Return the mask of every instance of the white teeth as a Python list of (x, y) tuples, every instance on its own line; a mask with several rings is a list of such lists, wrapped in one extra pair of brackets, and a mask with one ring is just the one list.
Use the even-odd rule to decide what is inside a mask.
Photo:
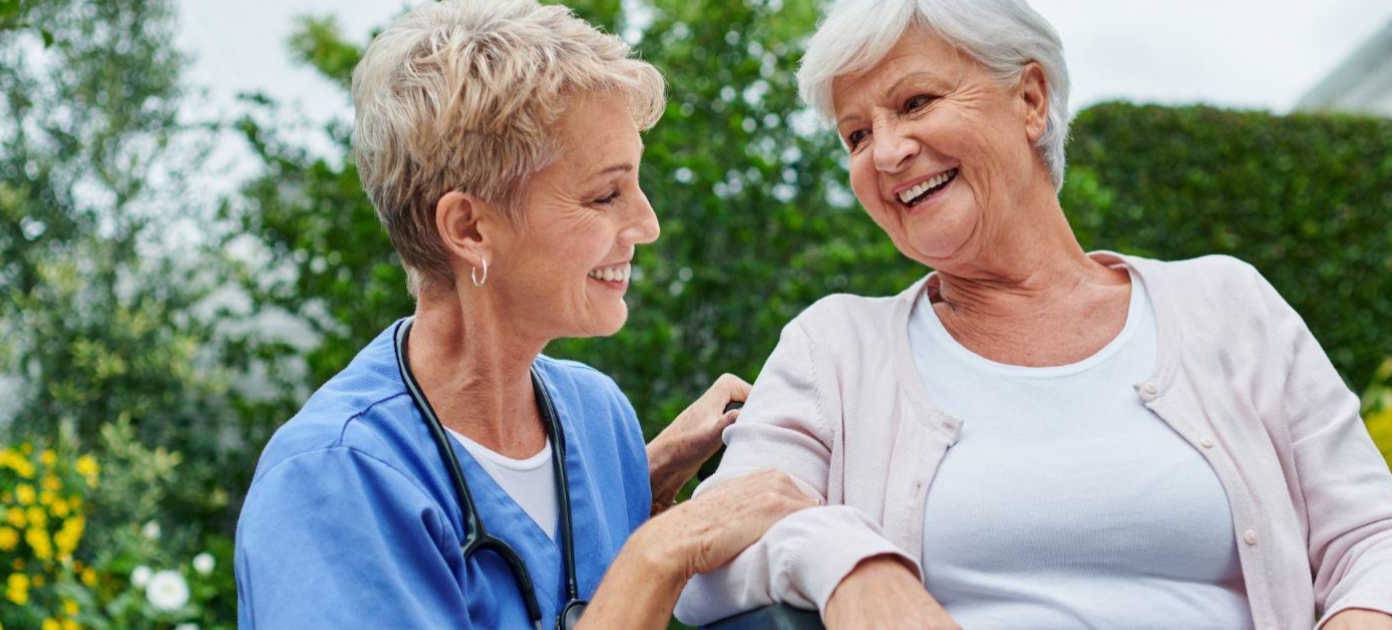
[(625, 282), (629, 280), (631, 276), (631, 265), (626, 263), (616, 266), (591, 270), (588, 274), (588, 276), (596, 279), (611, 282)]
[(914, 199), (931, 189), (947, 182), (956, 174), (956, 168), (923, 182), (918, 185), (904, 191), (899, 194), (901, 202), (908, 204)]

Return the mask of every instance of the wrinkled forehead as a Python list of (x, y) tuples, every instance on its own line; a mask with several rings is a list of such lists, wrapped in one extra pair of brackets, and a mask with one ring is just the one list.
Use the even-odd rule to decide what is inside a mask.
[(960, 79), (974, 61), (967, 55), (941, 38), (919, 27), (909, 29), (878, 59), (847, 70), (838, 74), (831, 82), (833, 120), (839, 120), (847, 114), (846, 110), (892, 98), (897, 90), (910, 84), (916, 87), (944, 89)]

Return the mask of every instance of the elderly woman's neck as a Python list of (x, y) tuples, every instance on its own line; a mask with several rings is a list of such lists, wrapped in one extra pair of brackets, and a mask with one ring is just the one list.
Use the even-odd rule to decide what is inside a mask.
[(1056, 201), (1046, 208), (1012, 219), (1011, 225), (979, 244), (976, 251), (939, 265), (937, 298), (959, 314), (1005, 320), (1035, 317), (1044, 309), (1071, 303), (1087, 295), (1090, 288), (1125, 283), (1125, 276), (1090, 259), (1079, 244)]
[(545, 340), (527, 338), (510, 329), (508, 319), (494, 312), (486, 300), (467, 300), (452, 289), (425, 289), (420, 294), (409, 340), (409, 361), (414, 374), (443, 424), (490, 449), (512, 457), (527, 457), (541, 449), (545, 438), (540, 425), (530, 374), (531, 365), (545, 345)]

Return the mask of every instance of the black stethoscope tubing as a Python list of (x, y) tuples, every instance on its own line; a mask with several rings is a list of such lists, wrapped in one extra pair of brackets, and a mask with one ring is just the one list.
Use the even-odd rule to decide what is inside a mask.
[[(398, 326), (395, 337), (396, 358), (401, 376), (415, 404), (424, 418), (441, 457), (444, 461), (460, 504), (465, 538), (461, 549), (466, 561), (475, 551), (490, 550), (506, 562), (522, 595), (527, 612), (537, 629), (541, 630), (541, 615), (534, 584), (526, 567), (517, 553), (502, 540), (488, 533), (479, 517), (469, 488), (455, 452), (440, 421), (411, 371), (407, 357), (408, 335), (414, 320), (409, 317)], [(565, 464), (565, 437), (554, 404), (539, 375), (533, 367), (531, 374), (532, 383), (547, 433), (553, 444), (552, 465), (558, 492), (567, 599), (557, 619), (557, 629), (569, 630), (575, 626), (588, 603), (580, 598), (575, 570), (574, 549), (570, 502)]]

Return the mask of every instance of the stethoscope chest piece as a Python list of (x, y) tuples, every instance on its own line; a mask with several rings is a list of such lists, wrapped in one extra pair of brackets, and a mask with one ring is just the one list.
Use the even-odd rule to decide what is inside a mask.
[(557, 630), (572, 630), (577, 627), (582, 616), (588, 605), (588, 601), (578, 600), (572, 600), (566, 604), (557, 620)]

